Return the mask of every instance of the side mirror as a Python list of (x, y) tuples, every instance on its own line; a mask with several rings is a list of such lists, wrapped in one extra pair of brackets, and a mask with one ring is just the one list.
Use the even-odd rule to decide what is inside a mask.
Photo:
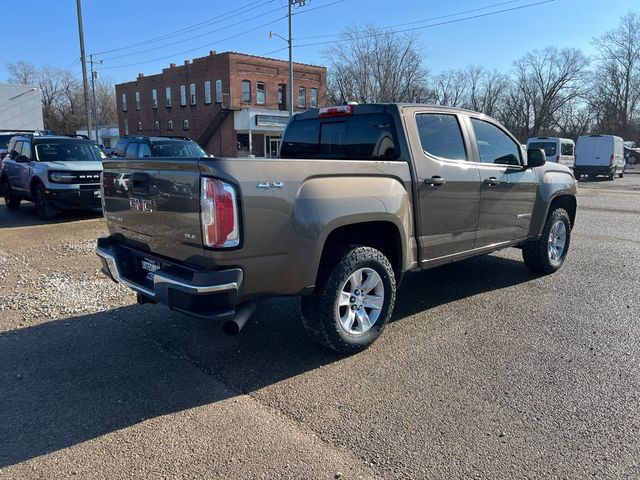
[(28, 163), (30, 160), (24, 155), (20, 155), (16, 157), (16, 162), (19, 163)]
[(527, 168), (533, 168), (537, 167), (542, 166), (546, 163), (546, 155), (543, 149), (527, 149)]

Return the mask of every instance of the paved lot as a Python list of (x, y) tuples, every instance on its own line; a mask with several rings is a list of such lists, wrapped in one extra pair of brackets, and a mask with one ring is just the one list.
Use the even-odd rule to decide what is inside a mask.
[(640, 174), (613, 181), (581, 182), (578, 217), (568, 261), (560, 272), (548, 277), (532, 277), (520, 260), (520, 252), (515, 249), (422, 273), (408, 275), (400, 290), (394, 320), (380, 341), (366, 352), (344, 359), (311, 343), (300, 325), (298, 299), (274, 299), (262, 303), (240, 337), (223, 337), (219, 326), (186, 317), (159, 306), (135, 306), (133, 295), (100, 276), (92, 240), (105, 231), (99, 214), (66, 215), (51, 225), (39, 221), (28, 204), (18, 213), (8, 212), (0, 200), (0, 478), (438, 478), (640, 478)]

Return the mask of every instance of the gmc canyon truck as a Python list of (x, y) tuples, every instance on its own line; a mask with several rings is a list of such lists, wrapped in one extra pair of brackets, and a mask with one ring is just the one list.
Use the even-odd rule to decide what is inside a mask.
[(364, 349), (379, 337), (392, 315), (398, 285), (405, 272), (430, 268), (509, 247), (521, 247), (525, 265), (533, 272), (551, 274), (562, 266), (567, 254), (576, 212), (576, 181), (567, 166), (545, 162), (544, 150), (524, 151), (518, 141), (495, 120), (475, 112), (451, 108), (403, 104), (369, 104), (322, 108), (294, 115), (284, 131), (279, 159), (238, 158), (112, 159), (104, 160), (103, 186), (122, 174), (131, 176), (124, 192), (103, 194), (102, 201), (110, 236), (98, 239), (97, 248), (105, 274), (137, 291), (139, 302), (162, 303), (179, 312), (207, 319), (223, 319), (226, 333), (238, 333), (263, 296), (302, 295), (302, 320), (309, 333), (319, 342), (346, 355)]

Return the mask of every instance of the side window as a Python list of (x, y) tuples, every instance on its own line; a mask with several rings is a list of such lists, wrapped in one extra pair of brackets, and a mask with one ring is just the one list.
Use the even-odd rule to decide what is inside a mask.
[(572, 144), (568, 143), (562, 143), (561, 146), (561, 154), (564, 155), (569, 156), (573, 156), (574, 154), (574, 147)]
[(215, 85), (215, 91), (216, 103), (222, 103), (223, 98), (222, 87), (222, 80), (216, 80)]
[(210, 81), (206, 81), (205, 83), (204, 81), (204, 103), (206, 104), (210, 104), (212, 100), (211, 93), (211, 83)]
[(140, 158), (151, 157), (151, 150), (149, 145), (145, 143), (141, 143), (139, 146), (138, 157)]
[(16, 158), (21, 154), (22, 146), (22, 142), (18, 141), (15, 141), (12, 148), (9, 152), (11, 160)]
[(138, 143), (132, 142), (127, 146), (127, 148), (125, 154), (125, 156), (130, 158), (134, 158), (138, 156)]
[(115, 148), (114, 153), (115, 156), (120, 156), (120, 157), (124, 156), (126, 145), (127, 144), (126, 140), (122, 140), (124, 141), (118, 141)]
[(301, 86), (298, 90), (298, 107), (301, 108), (306, 108), (306, 88)]
[(266, 94), (265, 83), (263, 82), (257, 82), (256, 85), (256, 103), (259, 104), (265, 104), (266, 102)]
[(27, 159), (31, 160), (32, 156), (31, 155), (31, 144), (28, 142), (22, 142), (22, 148), (21, 155), (25, 156)]
[(452, 160), (467, 160), (467, 156), (461, 131), (458, 121), (455, 115), (445, 114), (436, 114), (426, 113), (416, 115), (416, 122), (421, 144), (423, 151), (432, 156)]
[(472, 117), (471, 122), (475, 132), (477, 146), (480, 154), (480, 159), (482, 163), (488, 163), (506, 165), (521, 165), (520, 154), (520, 150), (515, 142), (500, 129), (492, 124)]
[(315, 88), (311, 88), (310, 91), (310, 108), (317, 108), (318, 106), (318, 90)]

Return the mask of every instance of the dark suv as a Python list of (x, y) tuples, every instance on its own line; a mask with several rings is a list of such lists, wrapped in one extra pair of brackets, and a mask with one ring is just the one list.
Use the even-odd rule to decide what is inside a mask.
[(0, 176), (0, 182), (7, 207), (12, 210), (18, 209), (22, 200), (32, 201), (35, 205), (37, 214), (43, 219), (52, 219), (59, 210), (101, 208), (100, 177), (102, 169), (101, 160), (107, 157), (93, 141), (71, 136), (57, 136), (24, 134), (11, 138), (8, 147), (9, 153), (4, 159)]
[(120, 157), (136, 158), (159, 157), (209, 157), (198, 144), (187, 137), (171, 136), (126, 136), (119, 140), (111, 156)]

